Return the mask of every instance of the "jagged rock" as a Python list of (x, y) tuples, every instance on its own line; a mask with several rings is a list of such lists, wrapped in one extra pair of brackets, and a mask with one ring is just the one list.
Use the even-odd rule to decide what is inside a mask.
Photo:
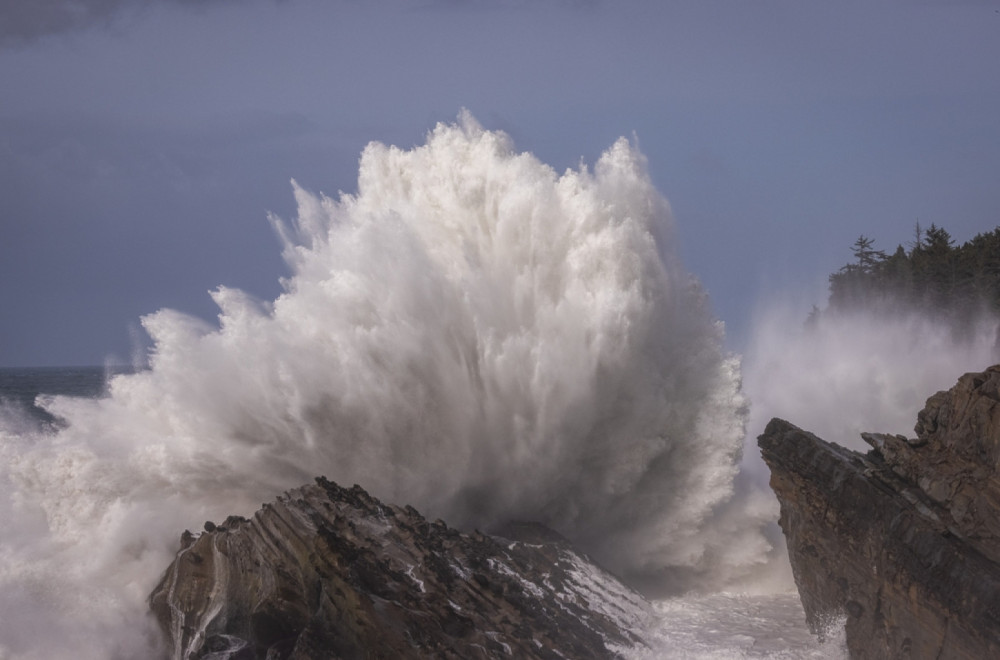
[(197, 537), (185, 531), (178, 554), (149, 600), (168, 640), (171, 659), (329, 660), (335, 658), (607, 658), (642, 642), (633, 633), (647, 613), (645, 602), (544, 527), (525, 524), (510, 526), (499, 536), (460, 533), (440, 521), (429, 523), (411, 507), (386, 506), (357, 486), (346, 490), (321, 477), (316, 484), (292, 490), (257, 512), (250, 521), (236, 516)]
[(911, 439), (883, 434), (862, 434), (863, 438), (879, 452), (892, 470), (921, 489), (933, 501), (947, 509), (957, 528), (981, 552), (994, 561), (1000, 561), (1000, 479), (997, 472), (1000, 461), (1000, 366), (994, 366), (981, 373), (966, 373), (951, 390), (939, 392), (929, 398), (925, 407), (919, 414), (915, 430), (917, 438)]
[(781, 419), (772, 420), (758, 440), (763, 456), (771, 471), (771, 485), (781, 504), (780, 525), (785, 535), (796, 583), (810, 626), (818, 633), (840, 616), (845, 618), (847, 644), (852, 658), (908, 658), (975, 659), (1000, 657), (1000, 557), (997, 467), (1000, 460), (1000, 366), (982, 373), (964, 375), (953, 389), (932, 395), (918, 418), (915, 439), (883, 434), (862, 434), (874, 448), (866, 456), (826, 442)]

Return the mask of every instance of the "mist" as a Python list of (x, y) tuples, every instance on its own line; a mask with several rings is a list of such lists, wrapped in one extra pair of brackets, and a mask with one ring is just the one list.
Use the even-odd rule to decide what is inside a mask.
[(760, 433), (772, 417), (779, 416), (825, 439), (859, 451), (870, 449), (860, 438), (861, 431), (912, 435), (918, 412), (933, 393), (950, 388), (965, 372), (980, 371), (997, 361), (998, 318), (984, 311), (958, 333), (948, 318), (934, 317), (915, 309), (901, 309), (887, 315), (876, 309), (854, 309), (820, 314), (815, 322), (808, 322), (802, 309), (780, 302), (764, 304), (756, 313), (752, 337), (744, 357), (744, 380), (752, 405), (749, 425), (753, 434)]

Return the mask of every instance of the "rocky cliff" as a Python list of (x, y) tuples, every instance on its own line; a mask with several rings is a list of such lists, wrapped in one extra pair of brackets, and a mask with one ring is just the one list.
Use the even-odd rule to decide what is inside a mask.
[(843, 616), (851, 658), (890, 658), (975, 659), (1000, 657), (1000, 475), (1000, 369), (999, 365), (981, 373), (965, 374), (953, 389), (933, 395), (917, 418), (916, 438), (870, 433), (861, 435), (874, 448), (864, 455), (826, 442), (781, 419), (772, 419), (758, 442), (771, 473), (771, 485), (781, 504), (780, 524), (785, 535), (796, 582), (809, 624), (816, 632)]
[(219, 526), (206, 522), (206, 531), (197, 535), (185, 531), (178, 554), (149, 600), (168, 640), (172, 660), (203, 659), (329, 660), (335, 658), (609, 658), (641, 641), (632, 634), (646, 615), (645, 601), (574, 550), (554, 532), (533, 524), (510, 525), (497, 536), (460, 533), (439, 521), (429, 522), (413, 509), (382, 504), (359, 487), (344, 489), (320, 477), (315, 484), (292, 490), (248, 519), (231, 517)]

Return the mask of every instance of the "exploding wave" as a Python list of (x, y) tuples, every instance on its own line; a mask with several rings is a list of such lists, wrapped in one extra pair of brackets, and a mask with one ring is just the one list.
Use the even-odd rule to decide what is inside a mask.
[(609, 567), (639, 583), (671, 584), (680, 575), (739, 576), (761, 561), (768, 545), (758, 532), (760, 515), (716, 515), (731, 496), (747, 417), (737, 360), (722, 350), (722, 326), (712, 318), (703, 293), (672, 252), (670, 208), (650, 183), (642, 154), (621, 138), (593, 166), (558, 174), (529, 154), (516, 152), (505, 134), (483, 130), (467, 113), (455, 125), (437, 125), (423, 145), (408, 151), (371, 143), (361, 156), (357, 194), (328, 198), (294, 187), (299, 216), (291, 224), (275, 219), (290, 272), (276, 301), (260, 302), (237, 290), (221, 288), (211, 293), (221, 310), (217, 327), (168, 309), (142, 319), (154, 343), (148, 370), (112, 379), (109, 396), (99, 400), (54, 398), (45, 407), (69, 423), (57, 434), (5, 433), (0, 441), (0, 515), (10, 523), (0, 543), (0, 657), (58, 657), (87, 648), (96, 657), (134, 656), (153, 640), (143, 623), (144, 598), (167, 563), (180, 531), (232, 513), (248, 514), (276, 494), (321, 474), (344, 484), (358, 483), (385, 500), (409, 504), (457, 525), (485, 527), (510, 519), (541, 520), (575, 540)]

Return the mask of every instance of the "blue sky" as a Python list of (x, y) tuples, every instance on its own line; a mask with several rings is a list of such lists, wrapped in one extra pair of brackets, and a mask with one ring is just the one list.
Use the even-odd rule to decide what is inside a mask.
[(886, 250), (911, 239), (915, 222), (944, 225), (959, 242), (1000, 225), (1000, 2), (876, 2), (740, 1), (344, 2), (249, 0), (13, 0), (0, 13), (0, 366), (99, 364), (111, 356), (127, 361), (140, 315), (168, 306), (211, 320), (217, 312), (206, 291), (224, 283), (273, 299), (285, 270), (266, 213), (294, 216), (290, 178), (315, 192), (353, 191), (359, 152), (371, 139), (411, 147), (438, 121), (451, 121), (464, 106), (487, 128), (507, 131), (518, 145), (560, 170), (593, 160), (620, 135), (636, 135), (657, 186), (673, 205), (681, 254), (688, 269), (704, 283), (737, 351), (749, 333), (753, 311), (763, 301), (783, 295), (822, 305), (826, 276), (850, 258), (849, 245), (863, 232)]

